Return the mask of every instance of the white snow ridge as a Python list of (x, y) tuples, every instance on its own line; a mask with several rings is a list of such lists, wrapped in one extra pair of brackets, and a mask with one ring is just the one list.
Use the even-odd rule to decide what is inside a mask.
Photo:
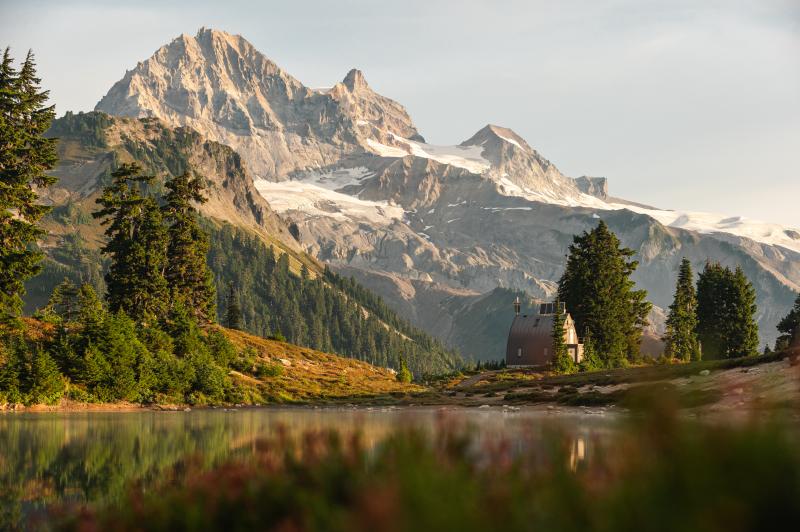
[(403, 138), (393, 134), (394, 140), (403, 147), (385, 145), (372, 139), (367, 140), (368, 145), (374, 152), (383, 157), (403, 157), (411, 155), (432, 160), (464, 169), (476, 174), (481, 174), (490, 168), (491, 163), (482, 156), (483, 146), (445, 146), (433, 145)]
[(301, 212), (310, 217), (328, 217), (343, 221), (365, 221), (382, 225), (389, 225), (395, 220), (402, 220), (405, 214), (404, 208), (384, 202), (363, 200), (355, 196), (337, 191), (352, 185), (357, 185), (373, 174), (363, 167), (325, 171), (312, 171), (304, 173), (299, 179), (280, 182), (258, 180), (254, 182), (256, 188), (276, 212), (281, 213), (292, 211)]

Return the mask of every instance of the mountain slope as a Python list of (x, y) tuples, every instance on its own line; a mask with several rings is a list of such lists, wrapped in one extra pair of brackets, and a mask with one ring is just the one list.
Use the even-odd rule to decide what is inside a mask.
[(370, 398), (375, 396), (420, 391), (418, 386), (398, 382), (393, 371), (359, 361), (282, 342), (262, 338), (238, 331), (224, 329), (226, 335), (238, 349), (251, 348), (257, 361), (276, 369), (273, 376), (262, 378), (239, 372), (232, 372), (231, 376), (245, 390), (249, 389), (254, 396), (270, 402), (297, 402), (344, 399), (350, 400), (360, 397)]
[[(757, 287), (762, 341), (773, 341), (776, 321), (791, 305), (794, 291), (800, 290), (800, 231), (736, 217), (669, 211), (609, 197), (606, 178), (567, 177), (512, 130), (493, 125), (486, 126), (456, 147), (426, 143), (401, 105), (371, 91), (360, 71), (351, 71), (342, 82), (327, 90), (312, 90), (280, 69), (240, 37), (204, 28), (195, 37), (181, 36), (124, 76), (97, 106), (112, 114), (159, 117), (174, 127), (189, 124), (211, 138), (235, 148), (255, 174), (255, 187), (278, 214), (288, 221), (303, 250), (337, 268), (346, 268), (364, 280), (381, 278), (382, 293), (397, 310), (442, 339), (450, 335), (423, 319), (430, 294), (464, 291), (480, 296), (500, 287), (525, 291), (537, 298), (552, 298), (572, 236), (605, 219), (626, 245), (636, 250), (641, 265), (635, 277), (657, 307), (664, 308), (670, 304), (678, 262), (685, 255), (699, 269), (707, 259), (742, 266)], [(460, 323), (457, 307), (440, 307), (450, 323)], [(504, 342), (505, 330), (496, 331), (493, 346)], [(430, 283), (429, 289), (408, 291), (408, 285)], [(659, 326), (658, 311), (652, 317)]]
[(254, 188), (254, 183), (237, 153), (228, 147), (206, 139), (187, 127), (171, 128), (154, 118), (137, 119), (113, 117), (100, 113), (68, 115), (55, 121), (49, 135), (58, 136), (60, 161), (53, 173), (61, 179), (44, 197), (56, 207), (45, 222), (50, 237), (41, 244), (49, 256), (43, 273), (28, 283), (27, 311), (42, 307), (55, 285), (68, 276), (76, 282), (91, 282), (102, 292), (104, 260), (97, 251), (103, 241), (101, 225), (89, 215), (96, 209), (95, 201), (117, 164), (134, 161), (158, 178), (153, 186), (155, 194), (162, 192), (164, 179), (190, 169), (206, 178), (208, 202), (198, 206), (211, 240), (209, 263), (217, 284), (218, 310), (223, 313), (229, 282), (236, 287), (247, 330), (264, 336), (281, 333), (294, 343), (365, 360), (381, 366), (399, 368), (401, 356), (416, 375), (453, 370), (460, 363), (458, 355), (397, 316), (373, 296), (351, 289), (301, 250), (289, 229)]

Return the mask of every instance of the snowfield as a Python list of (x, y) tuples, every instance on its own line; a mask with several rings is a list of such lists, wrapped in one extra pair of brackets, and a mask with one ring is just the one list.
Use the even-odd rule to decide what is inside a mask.
[(559, 195), (551, 191), (536, 191), (521, 187), (505, 176), (496, 180), (499, 192), (504, 195), (524, 198), (530, 201), (574, 207), (582, 207), (600, 210), (620, 210), (625, 209), (649, 216), (665, 226), (683, 229), (705, 234), (724, 233), (746, 238), (761, 243), (779, 246), (800, 253), (800, 238), (793, 238), (792, 234), (800, 236), (800, 230), (787, 228), (780, 225), (737, 216), (733, 217), (721, 214), (660, 209), (642, 207), (637, 205), (607, 202), (593, 196), (581, 193), (574, 197)]
[(383, 157), (403, 157), (410, 155), (433, 160), (445, 164), (461, 168), (480, 175), (491, 167), (491, 163), (482, 156), (483, 146), (438, 146), (414, 141), (393, 135), (396, 141), (404, 147), (390, 146), (378, 142), (372, 139), (367, 140), (369, 147), (377, 154)]
[(328, 190), (336, 191), (352, 185), (361, 185), (364, 180), (374, 175), (374, 173), (365, 167), (355, 167), (351, 168), (344, 168), (324, 171), (320, 170), (303, 172), (293, 177), (294, 180), (315, 185)]
[(800, 238), (793, 238), (790, 233), (800, 235), (800, 230), (790, 229), (776, 224), (754, 220), (739, 216), (731, 217), (720, 214), (697, 212), (684, 212), (667, 210), (649, 209), (633, 205), (619, 204), (608, 204), (608, 208), (613, 210), (626, 209), (652, 217), (665, 226), (684, 229), (706, 234), (725, 233), (750, 239), (754, 241), (766, 244), (779, 246), (800, 253)]
[(405, 212), (402, 208), (385, 202), (368, 201), (309, 182), (303, 181), (294, 181), (274, 182), (263, 180), (258, 180), (253, 183), (258, 191), (276, 212), (281, 213), (296, 211), (311, 217), (327, 217), (342, 221), (367, 221), (371, 223), (383, 225), (391, 225), (394, 221), (403, 219)]

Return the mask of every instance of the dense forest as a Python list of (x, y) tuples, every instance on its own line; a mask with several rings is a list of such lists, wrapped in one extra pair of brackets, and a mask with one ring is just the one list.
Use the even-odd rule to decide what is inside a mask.
[(359, 285), (351, 278), (343, 278), (327, 269), (320, 275), (312, 276), (304, 267), (299, 276), (290, 271), (288, 254), (277, 253), (257, 236), (227, 224), (220, 226), (210, 222), (205, 224), (211, 239), (209, 263), (216, 281), (218, 307), (221, 321), (229, 304), (230, 285), (241, 312), (243, 329), (256, 335), (285, 337), (289, 342), (359, 359), (377, 365), (399, 369), (403, 357), (413, 373), (419, 375), (443, 372), (455, 368), (460, 362), (458, 355), (424, 332), (411, 326), (391, 311), (381, 299)]
[[(412, 372), (418, 376), (449, 371), (461, 365), (460, 356), (423, 331), (413, 327), (396, 315), (380, 298), (364, 288), (351, 278), (340, 276), (326, 269), (321, 275), (298, 275), (290, 271), (288, 257), (265, 244), (258, 236), (243, 229), (205, 219), (202, 228), (209, 233), (210, 245), (208, 260), (216, 285), (218, 318), (224, 325), (231, 285), (242, 314), (242, 330), (265, 337), (283, 337), (290, 342), (396, 369), (400, 369), (400, 357), (404, 358)], [(99, 293), (105, 292), (104, 274), (109, 263), (98, 250), (92, 248), (76, 234), (64, 236), (61, 246), (48, 251), (41, 273), (27, 282), (26, 310), (29, 314), (45, 306), (56, 286), (66, 278), (76, 285), (88, 283)]]

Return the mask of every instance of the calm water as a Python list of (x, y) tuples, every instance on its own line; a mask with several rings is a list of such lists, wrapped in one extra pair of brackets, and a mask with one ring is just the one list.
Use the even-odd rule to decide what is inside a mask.
[(572, 412), (555, 416), (545, 411), (530, 409), (511, 412), (500, 409), (427, 408), (371, 409), (254, 408), (234, 411), (202, 410), (188, 412), (52, 413), (0, 414), (0, 528), (35, 522), (54, 504), (113, 503), (134, 485), (143, 491), (169, 473), (174, 476), (182, 464), (189, 460), (209, 467), (224, 460), (251, 454), (258, 440), (277, 436), (279, 432), (295, 437), (309, 431), (336, 430), (347, 434), (359, 431), (367, 445), (373, 445), (389, 432), (398, 428), (417, 428), (433, 434), (444, 427), (468, 427), (475, 432), (477, 445), (488, 445), (499, 439), (535, 446), (544, 432), (556, 425), (573, 444), (573, 459), (590, 460), (593, 442), (608, 436), (616, 423), (614, 416)]

